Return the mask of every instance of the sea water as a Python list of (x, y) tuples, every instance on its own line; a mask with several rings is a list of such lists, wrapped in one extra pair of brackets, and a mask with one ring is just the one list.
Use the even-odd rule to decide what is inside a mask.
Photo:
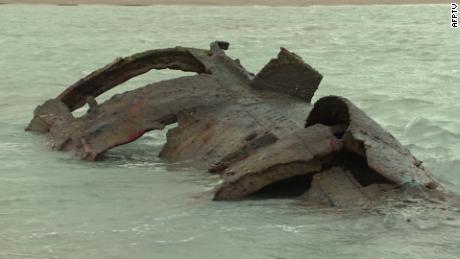
[[(0, 258), (286, 258), (460, 258), (460, 214), (446, 222), (405, 211), (384, 215), (352, 214), (336, 210), (312, 209), (293, 199), (256, 200), (237, 202), (212, 202), (210, 192), (219, 180), (208, 173), (182, 165), (163, 162), (157, 156), (165, 140), (165, 132), (152, 132), (134, 143), (109, 151), (105, 160), (95, 163), (83, 162), (69, 154), (49, 150), (44, 137), (23, 132), (36, 106), (61, 92), (65, 87), (118, 57), (149, 49), (182, 46), (205, 48), (214, 40), (225, 40), (231, 43), (229, 55), (239, 59), (248, 70), (256, 72), (283, 47), (297, 53), (325, 76), (314, 99), (331, 94), (346, 96), (380, 123), (414, 153), (451, 190), (460, 194), (460, 57), (459, 50), (460, 31), (450, 28), (450, 5), (392, 6), (233, 7), (161, 6), (141, 7), (0, 5)], [(166, 71), (152, 71), (113, 90), (99, 99), (156, 81), (176, 77), (184, 73)]]

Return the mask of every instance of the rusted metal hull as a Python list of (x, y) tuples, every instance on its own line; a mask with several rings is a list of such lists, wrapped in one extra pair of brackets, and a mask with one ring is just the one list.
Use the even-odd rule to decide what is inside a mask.
[[(75, 152), (82, 159), (97, 160), (101, 154), (114, 147), (134, 141), (148, 131), (161, 130), (167, 125), (177, 123), (177, 127), (168, 131), (166, 144), (159, 156), (171, 160), (194, 160), (210, 172), (220, 174), (224, 182), (215, 191), (214, 200), (240, 200), (262, 192), (275, 186), (288, 191), (296, 181), (302, 186), (305, 200), (336, 206), (354, 206), (358, 200), (360, 204), (372, 204), (386, 193), (402, 196), (401, 186), (410, 186), (418, 194), (440, 197), (444, 191), (442, 187), (422, 164), (390, 134), (348, 100), (342, 97), (331, 96), (320, 99), (313, 105), (309, 104), (322, 78), (320, 74), (296, 55), (284, 49), (256, 75), (245, 70), (238, 61), (227, 57), (224, 51), (229, 45), (223, 42), (214, 42), (209, 50), (178, 47), (170, 49), (149, 51), (118, 60), (82, 79), (67, 89), (56, 98), (49, 100), (35, 110), (34, 117), (27, 130), (47, 134), (53, 149)], [(149, 70), (165, 68), (196, 72), (197, 75), (158, 82), (132, 91), (116, 95), (102, 104), (97, 104), (94, 98), (117, 85)], [(88, 114), (75, 119), (71, 112), (87, 103), (91, 106)]]

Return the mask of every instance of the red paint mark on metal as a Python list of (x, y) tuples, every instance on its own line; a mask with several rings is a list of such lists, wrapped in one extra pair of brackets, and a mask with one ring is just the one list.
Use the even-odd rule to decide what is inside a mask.
[(330, 143), (331, 148), (333, 152), (336, 152), (337, 150), (336, 142), (333, 140), (331, 140)]
[(142, 130), (144, 131), (136, 132), (128, 137), (126, 144), (127, 143), (129, 143), (141, 137), (146, 131), (147, 130)]

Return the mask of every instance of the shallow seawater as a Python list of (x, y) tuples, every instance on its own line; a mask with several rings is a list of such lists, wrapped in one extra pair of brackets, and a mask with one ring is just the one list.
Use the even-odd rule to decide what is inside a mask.
[[(149, 133), (137, 142), (108, 152), (105, 160), (97, 163), (82, 162), (68, 154), (50, 151), (44, 138), (23, 132), (36, 105), (56, 95), (73, 82), (118, 56), (125, 56), (141, 50), (180, 45), (207, 48), (210, 42), (219, 39), (231, 41), (229, 55), (241, 58), (243, 65), (256, 73), (283, 46), (297, 53), (325, 76), (315, 99), (328, 94), (345, 95), (383, 125), (416, 155), (453, 191), (460, 193), (460, 66), (458, 44), (460, 33), (449, 28), (448, 5), (389, 6), (291, 7), (170, 7), (162, 6), (142, 7), (1, 5), (0, 14), (0, 258), (301, 258), (460, 258), (460, 214), (448, 223), (421, 215), (410, 222), (406, 222), (408, 211), (386, 215), (351, 214), (340, 211), (308, 208), (296, 199), (276, 199), (235, 202), (211, 202), (209, 192), (219, 180), (204, 172), (179, 164), (169, 164), (156, 158), (165, 140), (164, 132)], [(130, 81), (104, 97), (155, 81), (178, 76), (178, 72), (154, 71)]]

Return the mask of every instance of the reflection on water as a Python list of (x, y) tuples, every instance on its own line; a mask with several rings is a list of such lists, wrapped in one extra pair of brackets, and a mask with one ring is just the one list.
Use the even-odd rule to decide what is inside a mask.
[[(164, 139), (164, 132), (149, 133), (137, 142), (112, 150), (101, 163), (82, 162), (67, 154), (49, 151), (43, 138), (22, 132), (35, 106), (58, 93), (66, 86), (115, 58), (146, 49), (183, 45), (204, 48), (217, 38), (232, 42), (229, 54), (242, 59), (242, 64), (255, 73), (283, 46), (299, 54), (325, 75), (316, 99), (327, 94), (345, 95), (365, 110), (406, 145), (453, 190), (460, 193), (460, 131), (458, 83), (460, 79), (457, 49), (458, 34), (450, 29), (446, 17), (446, 7), (441, 5), (280, 8), (260, 7), (121, 7), (87, 6), (63, 7), (49, 6), (1, 5), (0, 12), (0, 258), (276, 258), (457, 258), (460, 253), (460, 217), (453, 217), (446, 221), (439, 221), (416, 211), (403, 210), (385, 215), (363, 215), (309, 207), (294, 199), (233, 202), (210, 202), (210, 191), (218, 181), (216, 177), (182, 164), (170, 164), (156, 158)], [(135, 79), (104, 97), (154, 81), (178, 76), (178, 72), (156, 71)]]

